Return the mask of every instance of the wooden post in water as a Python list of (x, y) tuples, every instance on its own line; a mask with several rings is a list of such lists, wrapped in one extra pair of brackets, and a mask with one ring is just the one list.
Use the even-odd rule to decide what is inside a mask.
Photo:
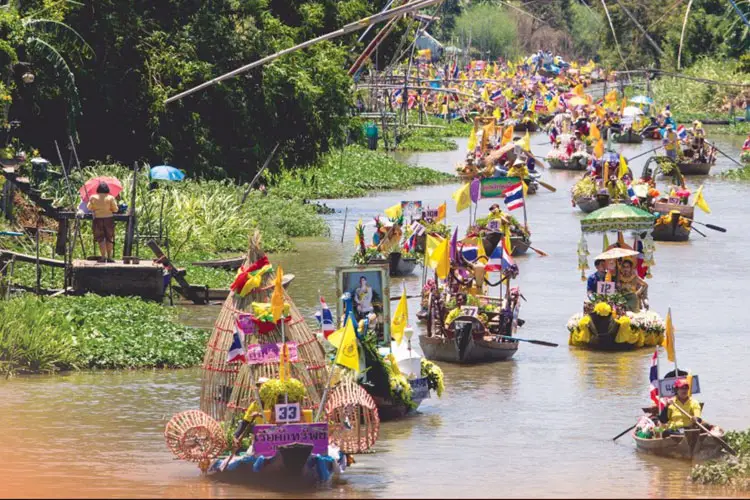
[(129, 213), (127, 227), (123, 249), (123, 256), (131, 256), (136, 222), (136, 214), (135, 210), (137, 185), (138, 163), (134, 161), (133, 178), (131, 186), (131, 203), (129, 207)]
[(343, 225), (342, 230), (341, 238), (341, 242), (343, 245), (345, 233), (347, 221), (348, 211), (348, 207), (349, 206), (345, 207), (345, 213)]
[(40, 220), (41, 216), (37, 208), (36, 221), (35, 243), (36, 261), (35, 265), (36, 275), (36, 294), (39, 295), (41, 290), (41, 277), (40, 254), (40, 244), (39, 240), (40, 228)]

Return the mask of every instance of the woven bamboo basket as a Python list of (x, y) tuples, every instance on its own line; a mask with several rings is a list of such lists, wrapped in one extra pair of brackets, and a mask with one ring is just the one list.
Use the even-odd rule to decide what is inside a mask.
[(345, 453), (355, 454), (367, 452), (376, 442), (379, 431), (380, 420), (376, 404), (368, 392), (350, 378), (344, 378), (330, 393), (326, 402), (325, 411), (329, 421), (329, 441), (337, 446)]
[[(243, 411), (251, 402), (254, 381), (262, 376), (273, 378), (278, 377), (278, 363), (265, 365), (247, 365), (239, 363), (227, 363), (227, 353), (232, 342), (238, 314), (250, 311), (252, 302), (270, 302), (276, 271), (264, 274), (260, 287), (243, 298), (231, 291), (224, 303), (215, 324), (207, 345), (202, 368), (202, 385), (200, 405), (201, 409), (216, 420), (231, 420), (238, 411)], [(303, 382), (307, 390), (308, 405), (317, 405), (326, 378), (325, 351), (289, 296), (285, 291), (285, 299), (290, 305), (291, 320), (284, 325), (286, 340), (297, 342), (299, 362), (291, 363), (292, 376)], [(249, 239), (249, 246), (244, 265), (255, 262), (264, 255), (261, 244), (260, 234), (257, 230)], [(281, 330), (277, 328), (265, 335), (242, 336), (244, 344), (281, 342)], [(227, 414), (228, 407), (231, 411)]]
[(202, 463), (217, 457), (227, 446), (223, 430), (218, 422), (205, 413), (199, 410), (190, 410), (174, 415), (166, 426), (164, 434), (167, 446), (177, 458), (188, 461)]

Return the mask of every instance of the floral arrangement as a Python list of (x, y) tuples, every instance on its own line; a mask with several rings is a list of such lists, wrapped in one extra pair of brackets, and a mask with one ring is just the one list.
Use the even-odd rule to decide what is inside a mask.
[(626, 314), (630, 319), (632, 328), (638, 329), (650, 334), (663, 335), (666, 330), (666, 325), (664, 321), (657, 313), (650, 311), (643, 311), (638, 313), (628, 312)]
[(610, 316), (613, 310), (611, 306), (606, 302), (598, 302), (594, 307), (594, 313), (600, 316), (605, 317)]
[(594, 178), (588, 175), (586, 175), (574, 185), (571, 189), (571, 194), (574, 199), (583, 198), (587, 198), (594, 197), (597, 193), (597, 186), (596, 182)]
[(740, 158), (743, 163), (750, 163), (750, 150), (743, 150), (741, 154)]
[(549, 161), (550, 160), (556, 160), (562, 162), (566, 162), (571, 158), (564, 149), (554, 148), (546, 155), (545, 159)]
[(567, 327), (568, 331), (572, 334), (579, 327), (579, 323), (584, 316), (583, 313), (576, 313), (569, 319), (567, 323)]
[(302, 402), (306, 394), (306, 390), (302, 382), (294, 378), (289, 378), (283, 382), (278, 379), (272, 379), (264, 383), (260, 389), (260, 396), (264, 409), (272, 409), (277, 402), (279, 397), (286, 394), (288, 401), (292, 403)]
[(396, 401), (398, 401), (412, 409), (416, 408), (416, 404), (412, 401), (412, 391), (411, 386), (406, 376), (402, 374), (394, 358), (393, 353), (389, 357), (384, 360), (384, 365), (389, 376), (390, 392), (392, 398)]
[(422, 377), (426, 377), (427, 379), (429, 389), (436, 391), (437, 396), (441, 397), (444, 391), (444, 376), (442, 370), (434, 363), (422, 357), (421, 364), (421, 373)]

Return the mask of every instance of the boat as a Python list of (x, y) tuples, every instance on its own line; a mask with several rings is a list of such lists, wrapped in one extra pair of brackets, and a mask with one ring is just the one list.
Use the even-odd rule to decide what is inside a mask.
[(383, 258), (372, 258), (367, 262), (370, 264), (387, 264), (389, 267), (389, 273), (391, 277), (400, 276), (406, 276), (412, 274), (418, 263), (417, 257), (405, 257), (399, 252), (391, 252), (387, 259)]
[(537, 131), (538, 127), (537, 123), (533, 121), (521, 121), (514, 124), (513, 128), (515, 132), (528, 132), (532, 133)]
[(688, 162), (682, 161), (677, 163), (681, 173), (684, 175), (709, 175), (711, 169), (714, 163), (702, 162)]
[(639, 133), (635, 132), (632, 128), (628, 128), (624, 133), (613, 131), (612, 132), (615, 142), (622, 144), (639, 144), (643, 142), (643, 136)]
[(688, 240), (690, 236), (692, 220), (694, 217), (694, 207), (692, 206), (675, 203), (663, 202), (656, 202), (653, 206), (653, 210), (663, 215), (656, 219), (652, 234), (655, 241), (683, 242)]
[(557, 158), (546, 159), (551, 169), (555, 169), (564, 170), (581, 171), (586, 169), (586, 158), (582, 156), (575, 156), (565, 160)]
[(194, 262), (192, 264), (199, 267), (214, 268), (218, 268), (233, 271), (237, 270), (245, 260), (245, 256), (239, 256), (235, 257), (231, 257), (227, 258), (204, 261), (200, 261)]
[[(589, 254), (585, 234), (592, 233), (602, 233), (604, 246), (608, 249), (595, 258), (605, 262), (608, 267), (605, 279), (597, 282), (597, 290), (593, 293), (587, 290), (587, 297), (583, 304), (583, 311), (572, 316), (567, 323), (569, 345), (602, 351), (622, 351), (661, 344), (666, 327), (660, 316), (648, 309), (648, 290), (640, 296), (622, 293), (612, 276), (622, 272), (622, 261), (630, 260), (632, 271), (642, 279), (651, 276), (646, 271), (653, 263), (654, 243), (650, 233), (656, 217), (647, 211), (626, 204), (613, 204), (590, 213), (581, 220), (582, 235), (578, 247), (578, 267), (585, 282)], [(624, 242), (625, 231), (635, 234), (633, 247)], [(616, 243), (609, 245), (607, 232), (617, 232)], [(637, 265), (637, 255), (642, 255), (641, 265)], [(642, 233), (645, 239), (641, 240)]]
[(416, 253), (412, 252), (405, 254), (408, 239), (400, 245), (400, 241), (404, 235), (402, 227), (404, 223), (403, 215), (395, 218), (382, 222), (379, 216), (375, 218), (375, 234), (373, 238), (373, 244), (367, 247), (365, 242), (364, 227), (358, 224), (356, 230), (358, 241), (358, 249), (352, 257), (351, 262), (358, 265), (366, 264), (383, 265), (388, 266), (390, 276), (407, 276), (413, 273), (418, 263)]
[(610, 200), (608, 194), (601, 195), (598, 195), (594, 197), (586, 196), (574, 197), (573, 200), (574, 204), (582, 211), (587, 214), (609, 205)]
[(484, 325), (476, 318), (469, 316), (459, 316), (453, 322), (454, 333), (438, 336), (420, 336), (420, 346), (428, 359), (455, 363), (466, 364), (508, 360), (518, 351), (518, 341), (507, 340), (488, 334)]
[[(722, 453), (722, 446), (718, 440), (699, 429), (686, 429), (683, 435), (671, 435), (659, 438), (642, 438), (637, 436), (635, 429), (631, 434), (635, 442), (637, 451), (664, 457), (703, 461), (718, 458)], [(718, 437), (723, 437), (723, 432), (719, 432)]]

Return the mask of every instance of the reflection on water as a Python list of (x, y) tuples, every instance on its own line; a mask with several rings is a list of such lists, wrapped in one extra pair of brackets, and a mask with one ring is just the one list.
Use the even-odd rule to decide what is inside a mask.
[[(527, 300), (520, 313), (527, 322), (518, 336), (560, 343), (557, 349), (522, 343), (513, 361), (465, 368), (443, 363), (447, 387), (445, 397), (426, 400), (415, 417), (382, 424), (376, 453), (358, 456), (356, 466), (347, 471), (345, 483), (309, 495), (314, 497), (577, 496), (695, 496), (732, 493), (693, 485), (686, 480), (690, 464), (636, 453), (628, 435), (613, 443), (611, 438), (634, 423), (641, 407), (648, 403), (649, 349), (611, 355), (568, 348), (566, 322), (581, 306), (585, 289), (576, 268), (580, 213), (570, 205), (569, 190), (580, 173), (545, 170), (543, 179), (557, 188), (555, 194), (544, 190), (529, 199), (528, 210), (534, 245), (551, 255), (543, 259), (532, 253), (519, 259), (521, 289)], [(176, 412), (198, 407), (199, 370), (83, 374), (21, 378), (0, 382), (0, 419), (4, 449), (0, 457), (0, 483), (6, 496), (57, 496), (276, 497), (296, 494), (261, 492), (248, 486), (224, 485), (201, 479), (196, 466), (173, 460), (161, 436), (167, 420)], [(679, 363), (701, 375), (706, 417), (728, 428), (747, 428), (750, 408), (750, 387), (736, 382), (746, 377), (745, 307), (750, 259), (746, 235), (750, 229), (743, 205), (750, 195), (750, 186), (711, 177), (687, 180), (692, 190), (705, 181), (705, 196), (714, 213), (697, 215), (698, 220), (726, 227), (729, 233), (707, 232), (707, 239), (696, 235), (687, 244), (657, 244), (650, 295), (652, 307), (663, 315), (671, 305), (675, 319)], [(433, 207), (449, 199), (457, 184), (375, 194), (366, 198), (326, 202), (341, 212), (329, 216), (332, 238), (299, 241), (299, 253), (272, 257), (296, 278), (289, 290), (310, 322), (321, 294), (334, 303), (335, 266), (347, 265), (353, 250), (353, 226), (360, 217), (366, 221), (400, 200), (420, 200)], [(466, 142), (460, 138), (460, 152), (411, 154), (411, 160), (450, 173), (463, 156)], [(218, 313), (219, 306), (181, 308), (180, 315), (193, 325), (211, 327)], [(391, 280), (394, 296), (404, 282), (409, 295), (419, 295), (420, 275)], [(738, 157), (742, 137), (717, 137), (719, 148)], [(641, 145), (616, 145), (626, 158), (655, 146), (648, 140)], [(469, 216), (455, 213), (448, 203), (448, 222), (465, 231)], [(714, 174), (733, 167), (730, 161), (720, 155)], [(412, 323), (416, 325), (419, 298), (409, 300)], [(350, 208), (344, 242), (340, 244), (345, 207)], [(480, 200), (479, 214), (486, 213), (492, 200)], [(533, 134), (532, 145), (547, 141), (543, 134)], [(647, 156), (631, 162), (638, 173)], [(533, 148), (542, 157), (548, 146)], [(590, 238), (591, 250), (599, 244)]]

